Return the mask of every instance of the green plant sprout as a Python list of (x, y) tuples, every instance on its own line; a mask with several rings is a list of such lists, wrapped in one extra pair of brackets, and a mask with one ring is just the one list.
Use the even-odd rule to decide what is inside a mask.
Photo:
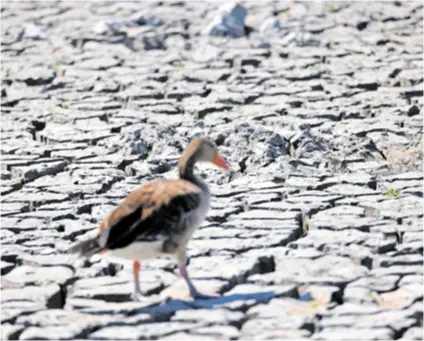
[(384, 194), (385, 196), (394, 197), (398, 197), (400, 195), (400, 191), (397, 189), (393, 188), (389, 188)]

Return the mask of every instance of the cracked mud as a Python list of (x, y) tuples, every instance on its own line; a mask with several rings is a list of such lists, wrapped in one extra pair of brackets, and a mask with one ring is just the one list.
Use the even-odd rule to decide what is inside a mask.
[[(2, 5), (1, 212), (1, 332), (3, 340), (60, 339), (260, 340), (267, 339), (293, 339), (422, 340), (423, 310), (423, 138), (423, 4), (411, 1), (375, 2), (255, 2), (227, 3), (171, 1), (157, 2), (4, 1)], [(189, 270), (199, 289), (223, 294), (222, 298), (191, 301), (172, 261), (161, 259), (145, 262), (140, 276), (145, 301), (131, 302), (132, 278), (130, 262), (97, 255), (88, 260), (75, 259), (59, 252), (78, 240), (90, 237), (103, 216), (138, 184), (159, 177), (175, 177), (177, 159), (189, 140), (203, 134), (214, 141), (233, 169), (228, 173), (200, 166), (197, 172), (207, 179), (213, 196), (211, 211), (189, 245)]]

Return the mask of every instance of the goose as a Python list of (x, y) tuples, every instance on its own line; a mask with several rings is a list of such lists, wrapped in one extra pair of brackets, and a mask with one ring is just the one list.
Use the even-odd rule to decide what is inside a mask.
[(108, 214), (98, 228), (98, 234), (93, 238), (79, 242), (66, 251), (69, 253), (88, 258), (95, 254), (108, 254), (125, 259), (132, 260), (134, 291), (132, 295), (134, 300), (141, 300), (143, 296), (140, 288), (139, 273), (141, 269), (140, 261), (163, 256), (170, 256), (176, 259), (181, 277), (185, 280), (191, 296), (195, 299), (217, 297), (200, 293), (191, 281), (186, 267), (187, 261), (186, 249), (194, 231), (202, 222), (206, 216), (210, 205), (210, 194), (208, 186), (203, 180), (194, 175), (194, 165), (199, 162), (208, 162), (224, 169), (230, 168), (219, 153), (215, 144), (206, 138), (200, 137), (191, 141), (184, 151), (178, 162), (179, 179), (157, 179), (143, 184), (133, 191)]

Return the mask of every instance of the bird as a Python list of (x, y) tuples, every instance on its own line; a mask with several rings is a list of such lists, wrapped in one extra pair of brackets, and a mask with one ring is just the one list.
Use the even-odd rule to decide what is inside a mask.
[(67, 253), (88, 258), (95, 254), (108, 254), (132, 261), (134, 285), (133, 299), (139, 301), (143, 299), (139, 278), (141, 267), (140, 261), (165, 256), (170, 256), (177, 260), (180, 275), (186, 282), (191, 297), (195, 299), (201, 298), (206, 299), (216, 297), (199, 292), (190, 279), (187, 269), (187, 246), (195, 230), (202, 222), (206, 216), (210, 205), (210, 192), (207, 184), (194, 174), (194, 167), (196, 163), (201, 162), (211, 163), (227, 171), (229, 167), (213, 142), (204, 137), (199, 137), (192, 140), (184, 150), (178, 162), (179, 179), (158, 179), (142, 184), (132, 192), (109, 213), (99, 226), (97, 235), (90, 239), (79, 242), (68, 249)]

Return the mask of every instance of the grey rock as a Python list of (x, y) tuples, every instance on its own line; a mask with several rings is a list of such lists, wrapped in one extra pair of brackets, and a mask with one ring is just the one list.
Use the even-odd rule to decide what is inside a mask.
[(333, 309), (323, 313), (322, 315), (327, 317), (332, 316), (353, 316), (357, 317), (359, 315), (368, 315), (377, 313), (382, 310), (375, 304), (367, 304), (351, 303), (347, 302), (337, 306)]
[(103, 340), (107, 339), (118, 340), (123, 340), (128, 339), (129, 336), (136, 339), (144, 339), (148, 340), (153, 338), (157, 338), (175, 333), (190, 330), (201, 325), (197, 323), (181, 322), (162, 322), (164, 323), (143, 324), (136, 326), (125, 326), (107, 327), (100, 329), (89, 335), (89, 339), (98, 339)]
[[(219, 278), (230, 282), (230, 286), (233, 286), (239, 283), (245, 282), (246, 277), (251, 274), (272, 271), (272, 258), (264, 255), (257, 255), (253, 254), (249, 257), (247, 252), (245, 257), (240, 257), (234, 258), (227, 256), (201, 257), (192, 258), (190, 262), (189, 271), (191, 272), (194, 279), (199, 278)], [(204, 268), (204, 263), (205, 258), (208, 258), (208, 267)]]
[(345, 184), (341, 184), (339, 185), (335, 185), (328, 188), (328, 191), (335, 194), (340, 194), (348, 196), (362, 196), (366, 195), (375, 194), (375, 191), (369, 188), (368, 188), (361, 186)]
[[(55, 266), (69, 267), (70, 257), (66, 254), (58, 254), (56, 249), (46, 249), (36, 255), (22, 254), (18, 256), (18, 261), (21, 265), (25, 265), (34, 268), (46, 266), (44, 267), (53, 267), (54, 270), (57, 269)], [(52, 232), (46, 229), (46, 235)], [(36, 231), (37, 234), (42, 231)], [(32, 271), (28, 269), (24, 271)]]
[(247, 14), (247, 9), (240, 4), (236, 3), (231, 3), (223, 5), (219, 8), (218, 13), (210, 23), (204, 30), (203, 33), (213, 36), (227, 36), (232, 38), (236, 38), (241, 37), (245, 35), (245, 18)]
[(16, 268), (7, 274), (4, 278), (9, 281), (23, 285), (46, 285), (52, 283), (66, 284), (73, 276), (73, 270), (68, 267), (63, 266), (41, 267), (21, 266)]
[(141, 49), (142, 48), (147, 51), (152, 50), (165, 50), (166, 48), (165, 42), (164, 39), (156, 34), (150, 34), (148, 35), (143, 35), (140, 40), (141, 45)]
[(392, 182), (392, 181), (401, 180), (408, 180), (406, 181), (415, 180), (421, 180), (423, 179), (423, 175), (421, 173), (412, 171), (410, 172), (390, 175), (383, 177), (383, 180), (386, 180)]
[(387, 327), (393, 329), (397, 333), (404, 330), (417, 325), (417, 322), (414, 318), (408, 317), (412, 315), (407, 311), (389, 311), (367, 316), (358, 317), (355, 323), (354, 327), (361, 328), (372, 328)]
[(287, 202), (294, 203), (313, 203), (318, 202), (333, 203), (342, 198), (343, 197), (339, 195), (335, 195), (320, 191), (306, 190), (299, 193), (295, 193), (288, 198), (287, 197)]
[(368, 288), (359, 286), (350, 286), (350, 284), (348, 284), (344, 291), (343, 297), (343, 301), (346, 303), (370, 304), (375, 304), (377, 300), (378, 296), (378, 294), (374, 291)]
[(365, 209), (362, 207), (347, 205), (338, 205), (334, 207), (323, 211), (318, 212), (318, 213), (314, 216), (319, 217), (322, 215), (327, 215), (325, 214), (332, 215), (342, 216), (347, 215), (360, 216), (364, 214)]
[(311, 339), (320, 340), (339, 340), (345, 337), (345, 335), (349, 335), (349, 338), (352, 337), (356, 340), (382, 340), (393, 339), (395, 333), (389, 328), (362, 328), (358, 329), (342, 328), (327, 328), (313, 335)]
[(124, 23), (123, 23), (116, 21), (101, 21), (94, 25), (92, 29), (93, 33), (100, 35), (105, 35), (109, 33), (114, 35), (120, 33), (124, 26)]
[[(163, 98), (163, 95), (160, 89), (152, 88), (151, 87), (147, 88), (143, 88), (138, 85), (129, 86), (126, 90), (119, 93), (118, 96), (123, 99), (129, 99), (133, 100), (144, 99), (159, 99)], [(148, 38), (146, 38), (146, 42), (149, 43)], [(154, 43), (154, 40), (151, 42)], [(144, 49), (144, 44), (143, 47)]]
[(242, 295), (246, 294), (247, 295), (252, 294), (252, 298), (257, 295), (259, 301), (267, 301), (272, 298), (277, 297), (297, 297), (297, 289), (295, 285), (276, 285), (267, 287), (266, 289), (262, 286), (254, 284), (240, 284), (235, 287), (225, 294), (230, 296), (233, 295)]
[(226, 228), (231, 227), (237, 227), (243, 229), (246, 234), (250, 230), (254, 232), (263, 230), (268, 232), (276, 230), (286, 231), (295, 230), (299, 230), (299, 225), (294, 219), (296, 215), (293, 216), (293, 221), (290, 219), (286, 220), (282, 219), (246, 219), (241, 219), (235, 218), (225, 223), (223, 223), (219, 226)]
[[(80, 280), (75, 283), (71, 291), (70, 296), (72, 298), (86, 298), (97, 299), (112, 302), (123, 302), (131, 300), (131, 295), (133, 292), (133, 284), (131, 278), (119, 277), (96, 277), (98, 278)], [(149, 272), (145, 271), (141, 286), (144, 294), (148, 295), (152, 293), (156, 293), (163, 289), (164, 285), (161, 279), (149, 276)]]
[[(295, 300), (293, 299), (286, 298), (282, 299), (272, 299), (268, 305), (261, 304), (248, 310), (249, 319), (241, 328), (242, 336), (248, 338), (248, 337), (257, 335), (254, 329), (264, 330), (263, 334), (274, 338), (278, 335), (285, 335), (289, 331), (295, 331), (300, 334), (294, 333), (294, 335), (305, 336), (310, 335), (308, 330), (312, 325), (313, 317), (317, 311), (313, 308), (309, 308), (306, 303)], [(301, 329), (306, 329), (306, 333), (300, 333)]]
[(51, 83), (55, 77), (55, 73), (52, 69), (44, 67), (36, 67), (29, 69), (25, 69), (16, 74), (15, 76), (17, 80), (24, 82), (29, 86), (42, 85)]
[(1, 229), (0, 232), (0, 240), (7, 239), (12, 237), (16, 235), (14, 232), (7, 229)]
[(67, 311), (60, 309), (50, 309), (46, 310), (42, 310), (30, 315), (23, 315), (19, 317), (16, 322), (25, 326), (37, 326), (41, 327), (60, 326), (66, 327), (69, 324), (80, 325), (82, 334), (84, 329), (88, 330), (92, 327), (106, 325), (113, 322), (118, 323), (121, 317), (120, 316), (112, 317), (99, 316), (80, 313), (79, 312)]
[(249, 276), (249, 280), (261, 283), (273, 284), (292, 283), (324, 284), (333, 285), (343, 285), (367, 274), (368, 270), (362, 266), (356, 265), (348, 258), (327, 255), (317, 259), (312, 262), (308, 259), (294, 259), (289, 256), (280, 256), (276, 261), (276, 265), (275, 272), (258, 275)]
[(1, 216), (5, 216), (12, 215), (23, 212), (27, 212), (29, 210), (29, 206), (28, 204), (14, 203), (3, 203), (2, 205), (2, 209)]
[[(384, 226), (381, 222), (377, 222), (375, 218), (363, 217), (359, 217), (352, 215), (342, 215), (338, 217), (338, 221), (334, 221), (334, 216), (327, 216), (324, 214), (317, 213), (319, 214), (313, 216), (309, 221), (309, 230), (319, 229), (337, 231), (343, 231), (347, 230), (354, 229), (361, 231), (368, 231), (373, 229), (377, 227)], [(386, 229), (381, 228), (385, 231)]]
[[(194, 334), (190, 334), (187, 332), (179, 332), (168, 335), (168, 336), (161, 337), (157, 340), (191, 340), (196, 341), (194, 340), (199, 340), (199, 335)], [(214, 340), (218, 339), (216, 335), (203, 335), (201, 336), (202, 340)]]
[(209, 115), (213, 113), (220, 112), (226, 112), (232, 109), (232, 105), (225, 104), (213, 103), (212, 101), (208, 103), (207, 102), (199, 104), (199, 100), (193, 97), (189, 97), (191, 98), (183, 100), (184, 110), (195, 115), (197, 118), (202, 119)]
[(419, 323), (421, 323), (423, 316), (423, 311), (421, 303), (419, 300), (415, 300), (417, 301), (407, 308), (413, 315), (412, 317), (416, 319)]
[(339, 287), (335, 286), (328, 286), (312, 285), (310, 286), (306, 286), (298, 289), (300, 298), (301, 297), (306, 294), (310, 294), (312, 299), (321, 304), (328, 304), (335, 301), (341, 301), (342, 293)]
[[(66, 301), (65, 310), (76, 310), (83, 313), (103, 315), (107, 314), (111, 315), (122, 314), (134, 314), (140, 312), (140, 314), (144, 308), (150, 314), (157, 316), (157, 319), (167, 319), (177, 310), (182, 309), (182, 306), (174, 307), (165, 306), (167, 307), (160, 306), (157, 308), (151, 308), (154, 306), (159, 305), (160, 299), (156, 297), (146, 297), (146, 300), (141, 302), (130, 301), (122, 302), (109, 302), (99, 299), (75, 298), (69, 297)], [(145, 319), (145, 315), (143, 311), (143, 319)], [(188, 304), (185, 308), (189, 309)]]
[(200, 228), (198, 229), (193, 237), (193, 239), (210, 239), (212, 234), (215, 238), (233, 238), (240, 234), (244, 232), (245, 231), (241, 229), (229, 228), (231, 227), (225, 228), (224, 228), (212, 225), (213, 226), (208, 226), (204, 228)]
[[(377, 239), (378, 247), (382, 248), (381, 244), (385, 242), (384, 241), (382, 236), (375, 236), (355, 230), (349, 231), (343, 231), (342, 235), (338, 230), (337, 232), (322, 230), (310, 230), (307, 236), (291, 244), (292, 247), (315, 247), (319, 250), (324, 250), (332, 244), (340, 245), (341, 247), (353, 244), (369, 244), (372, 238)], [(393, 240), (393, 248), (395, 243)]]
[(261, 25), (259, 29), (259, 32), (264, 35), (264, 34), (268, 34), (274, 32), (279, 32), (282, 30), (282, 26), (280, 20), (277, 18), (268, 18), (268, 19), (264, 21)]
[(97, 92), (102, 93), (100, 92), (114, 93), (119, 91), (119, 84), (113, 81), (110, 81), (106, 80), (103, 82), (96, 82), (93, 89), (94, 92)]
[[(66, 219), (73, 219), (75, 216), (75, 210), (71, 208), (58, 210), (57, 207), (51, 207), (51, 209), (32, 211), (24, 213), (16, 214), (15, 217), (22, 219), (34, 219), (34, 221), (39, 220), (44, 220), (44, 224), (57, 220)], [(36, 242), (35, 240), (31, 242)], [(39, 241), (42, 242), (42, 240)]]
[[(396, 252), (395, 250), (395, 255), (413, 254), (422, 253), (423, 249), (423, 247), (421, 243), (420, 245), (420, 241), (415, 240), (417, 241), (413, 241), (406, 244), (402, 244), (398, 245)], [(395, 270), (398, 270), (399, 268), (397, 265)]]
[(120, 20), (115, 20), (101, 21), (95, 24), (92, 28), (92, 32), (99, 35), (110, 35), (114, 36), (125, 35), (132, 37), (133, 34), (131, 30), (137, 31), (137, 26), (142, 26), (146, 25), (152, 27), (157, 27), (162, 26), (165, 22), (161, 17), (147, 10), (143, 10), (136, 12), (124, 19)]
[(372, 271), (372, 275), (376, 276), (395, 275), (409, 275), (422, 274), (423, 270), (422, 266), (418, 265), (411, 265), (407, 267), (401, 266), (399, 266), (395, 265), (397, 266), (392, 266), (388, 268), (376, 268), (376, 269)]
[(390, 257), (384, 258), (380, 260), (380, 266), (384, 267), (388, 267), (396, 265), (405, 265), (403, 266), (412, 265), (417, 265), (422, 264), (424, 258), (420, 255), (402, 255), (404, 256)]
[(15, 266), (14, 264), (9, 262), (1, 261), (1, 274), (2, 276), (5, 275), (11, 271)]
[(1, 329), (1, 339), (4, 340), (17, 340), (20, 334), (24, 329), (25, 327), (22, 325), (5, 323), (3, 324), (2, 322)]
[(13, 324), (18, 316), (31, 313), (37, 311), (37, 309), (41, 309), (43, 308), (41, 304), (39, 305), (32, 304), (32, 306), (30, 302), (25, 303), (27, 304), (22, 304), (22, 303), (18, 306), (10, 308), (5, 308), (1, 310), (1, 321), (2, 325), (10, 323)]
[(85, 337), (85, 334), (83, 328), (77, 324), (72, 324), (67, 326), (54, 326), (34, 327), (30, 327), (25, 329), (19, 336), (19, 340), (35, 340), (39, 339), (50, 340), (72, 340)]
[(295, 149), (296, 156), (301, 158), (304, 157), (311, 157), (315, 154), (319, 153), (321, 154), (327, 151), (328, 149), (326, 141), (321, 137), (314, 134), (310, 128), (306, 127), (305, 129), (300, 132), (290, 139), (291, 145), (298, 145)]
[(230, 219), (253, 220), (259, 219), (268, 220), (283, 220), (281, 221), (290, 220), (296, 220), (299, 215), (299, 212), (279, 212), (259, 209), (257, 210), (251, 210), (234, 215), (230, 217)]
[[(275, 246), (285, 245), (295, 238), (298, 233), (297, 228), (292, 230), (280, 231), (272, 236), (271, 237), (267, 231), (253, 231), (240, 235), (240, 240), (228, 239), (222, 239), (222, 243), (217, 244), (216, 239), (204, 240), (205, 239), (193, 241), (191, 244), (194, 249), (203, 249), (205, 253), (214, 253), (214, 250), (224, 250), (236, 252), (242, 252), (251, 249), (256, 249)], [(255, 239), (251, 238), (255, 235)]]
[(153, 27), (157, 27), (162, 25), (166, 22), (163, 19), (155, 14), (148, 11), (143, 10), (135, 13), (131, 15), (128, 19), (129, 22), (134, 23), (138, 25), (148, 25)]
[[(32, 208), (41, 206), (45, 204), (57, 204), (65, 201), (69, 199), (69, 195), (65, 194), (53, 193), (38, 191), (32, 191), (28, 192), (15, 193), (11, 194), (6, 198), (6, 202), (11, 203), (28, 202), (32, 207)], [(30, 210), (23, 210), (23, 212)]]
[(383, 306), (398, 308), (405, 308), (410, 306), (414, 303), (422, 299), (423, 295), (419, 288), (423, 285), (416, 283), (412, 283), (414, 284), (409, 284), (401, 286), (395, 291), (385, 293), (381, 295), (380, 302)]
[(203, 338), (203, 336), (213, 336), (218, 339), (221, 339), (234, 340), (238, 339), (240, 332), (237, 327), (231, 326), (206, 326), (208, 327), (203, 327), (194, 329), (192, 332), (193, 334)]
[(289, 316), (288, 320), (281, 325), (281, 321), (278, 319), (250, 319), (244, 324), (241, 330), (241, 334), (243, 338), (260, 340), (269, 339), (279, 340), (283, 338), (292, 339), (307, 339), (311, 336), (311, 332), (302, 328), (298, 328), (299, 325), (302, 326), (305, 320), (301, 318), (290, 318)]
[(24, 25), (24, 31), (23, 36), (30, 39), (37, 40), (48, 40), (49, 38), (48, 33), (47, 33), (45, 28), (40, 26), (33, 23), (28, 23)]
[(421, 276), (417, 275), (410, 275), (402, 277), (398, 283), (398, 284), (400, 287), (404, 285), (410, 284), (421, 283), (423, 282), (423, 278)]
[[(310, 317), (315, 314), (315, 308), (309, 307), (307, 303), (301, 301), (293, 298), (275, 298), (270, 301), (269, 305), (261, 304), (249, 309), (247, 313), (248, 317), (257, 317), (266, 319), (267, 318), (272, 318), (281, 317), (291, 313), (295, 316)], [(305, 307), (305, 310), (301, 309)]]
[(257, 48), (267, 49), (271, 48), (271, 44), (264, 39), (263, 37), (258, 34), (254, 33), (251, 33), (249, 39), (252, 47)]
[(112, 67), (119, 65), (120, 61), (118, 59), (110, 57), (104, 57), (102, 58), (98, 58), (88, 59), (76, 64), (79, 68), (83, 69), (96, 70), (106, 70)]
[[(318, 203), (299, 203), (295, 204), (285, 201), (284, 202), (280, 201), (275, 201), (273, 202), (268, 202), (250, 206), (251, 208), (260, 209), (267, 209), (275, 211), (294, 211), (301, 212), (306, 215), (310, 215), (315, 212), (323, 210), (329, 207), (329, 205), (317, 202)], [(249, 195), (248, 202), (251, 200)]]
[(2, 168), (1, 176), (1, 180), (10, 180), (12, 176), (11, 177), (11, 173), (7, 170), (3, 170)]
[[(258, 204), (263, 203), (272, 204), (269, 202), (276, 201), (280, 201), (282, 197), (281, 193), (276, 192), (264, 193), (257, 193), (251, 192), (249, 196), (246, 199), (248, 205)], [(284, 203), (279, 202), (278, 204), (276, 203), (274, 204), (277, 208), (279, 204), (280, 205), (284, 207)], [(265, 206), (266, 208), (266, 204), (262, 205), (259, 206)]]
[(42, 287), (34, 286), (27, 286), (23, 288), (6, 289), (2, 290), (2, 305), (4, 310), (15, 309), (28, 310), (46, 308), (62, 308), (63, 304), (60, 286), (55, 284), (51, 284)]
[(177, 311), (175, 315), (171, 319), (171, 321), (203, 322), (216, 325), (229, 325), (239, 327), (242, 323), (245, 317), (242, 312), (235, 311), (231, 311), (224, 309), (217, 308), (213, 310), (204, 309), (188, 310)]
[[(259, 333), (251, 334), (247, 334), (247, 338), (254, 340), (272, 339), (276, 340), (285, 339), (294, 339), (298, 340), (309, 339), (311, 335), (310, 331), (304, 329), (294, 330), (282, 329), (278, 329), (278, 322), (271, 324), (270, 329), (264, 329)], [(275, 328), (271, 327), (275, 326)]]
[(313, 248), (308, 248), (306, 249), (291, 249), (287, 251), (287, 255), (288, 255), (292, 257), (301, 258), (299, 259), (305, 258), (313, 260), (318, 258), (324, 255), (324, 253), (320, 251)]
[(352, 328), (356, 320), (356, 316), (347, 315), (339, 316), (335, 316), (325, 317), (320, 320), (317, 324), (317, 326), (320, 330), (324, 330), (324, 331), (328, 328)]
[(68, 163), (67, 161), (58, 161), (56, 162), (35, 164), (30, 166), (14, 167), (12, 169), (12, 176), (17, 177), (21, 177), (31, 181), (45, 175), (52, 175), (57, 173), (61, 171), (65, 168)]
[(414, 328), (409, 328), (402, 336), (400, 339), (403, 340), (422, 340), (423, 338), (423, 332), (422, 328), (418, 327), (412, 327)]

